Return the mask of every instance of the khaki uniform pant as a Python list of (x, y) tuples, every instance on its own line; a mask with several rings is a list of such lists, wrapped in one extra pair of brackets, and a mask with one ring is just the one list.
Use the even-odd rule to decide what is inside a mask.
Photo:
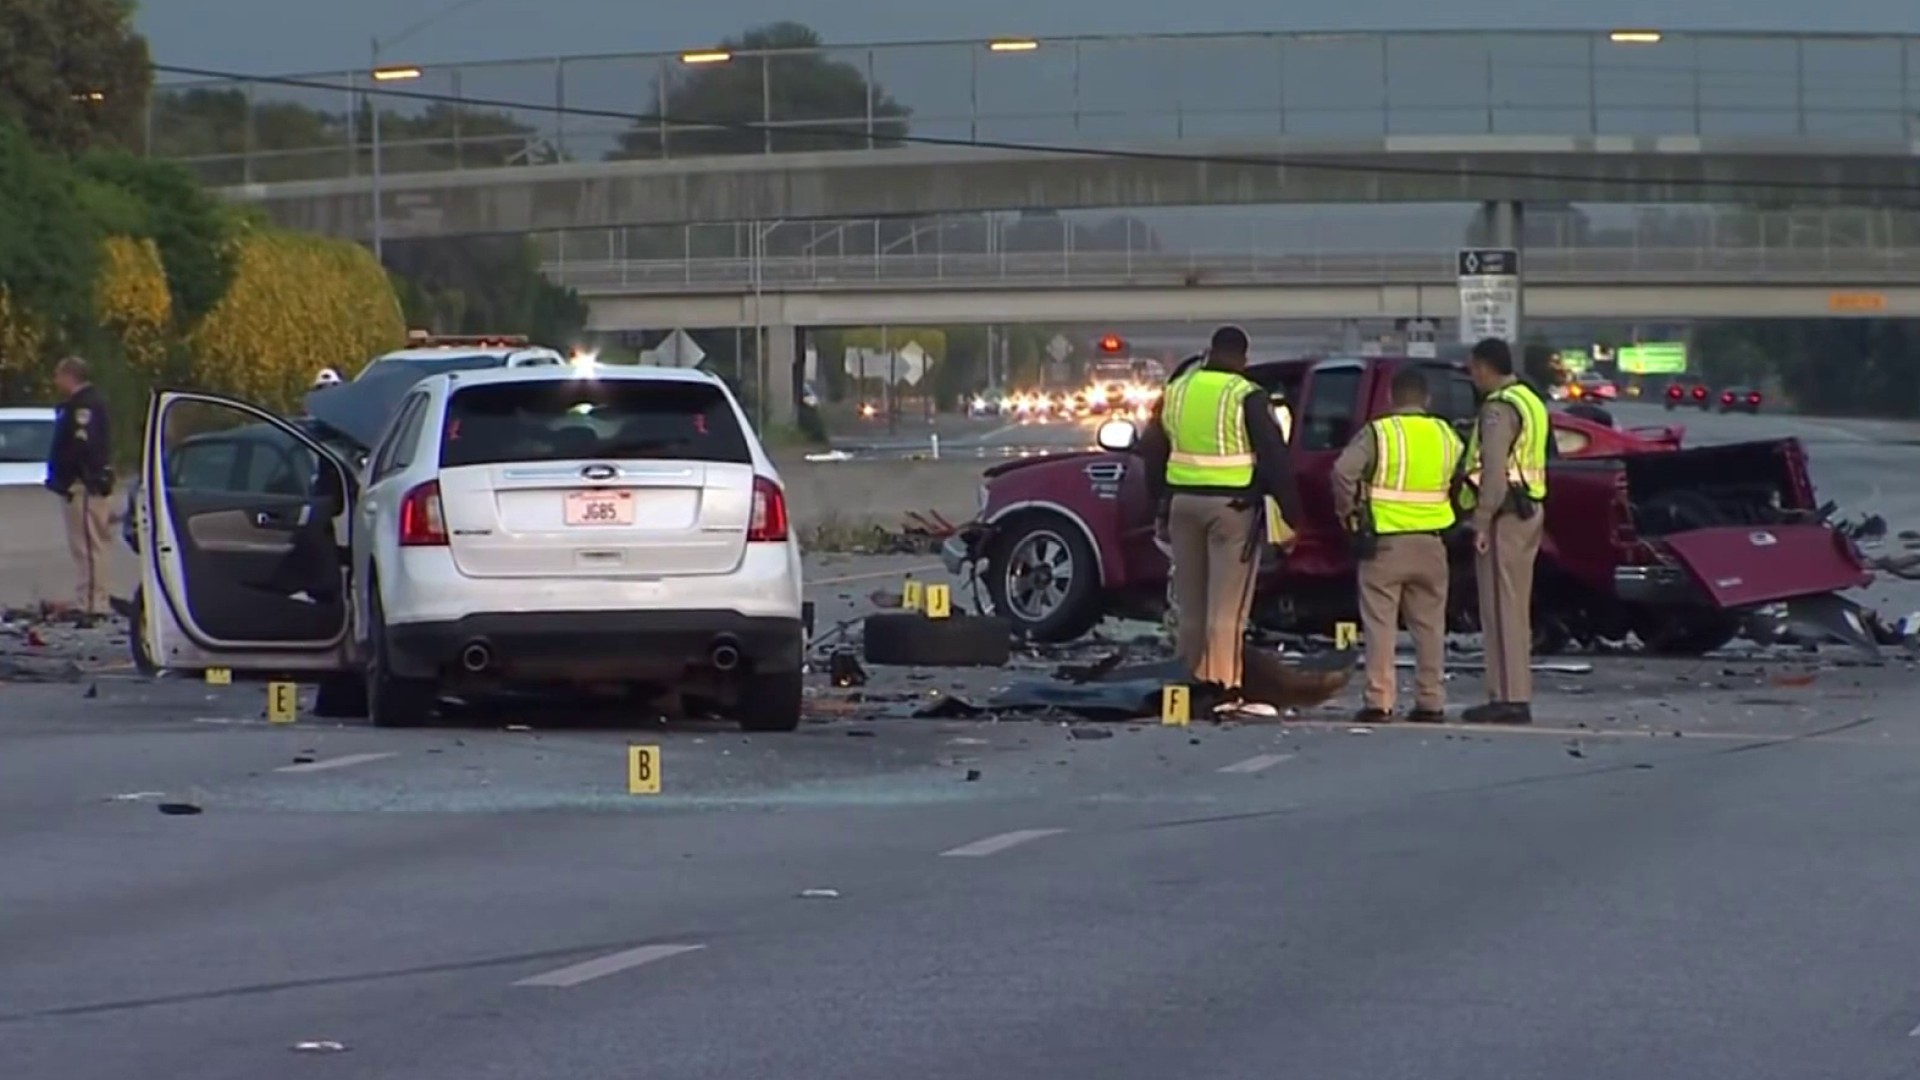
[(1484, 679), (1490, 702), (1530, 703), (1532, 694), (1531, 669), (1531, 601), (1536, 556), (1541, 542), (1545, 516), (1543, 507), (1525, 521), (1505, 512), (1495, 517), (1487, 553), (1476, 555), (1476, 571), (1486, 667)]
[(1258, 523), (1255, 508), (1233, 509), (1230, 498), (1180, 493), (1171, 499), (1168, 527), (1172, 550), (1172, 589), (1178, 613), (1175, 648), (1178, 659), (1192, 671), (1195, 681), (1236, 689), (1242, 686), (1242, 655), (1245, 626), (1252, 602), (1258, 564), (1258, 549), (1250, 540)]
[(1397, 693), (1396, 640), (1401, 619), (1412, 636), (1416, 654), (1415, 707), (1437, 711), (1444, 707), (1444, 662), (1448, 573), (1446, 546), (1438, 535), (1413, 534), (1380, 536), (1376, 555), (1359, 563), (1359, 596), (1366, 660), (1365, 704), (1387, 712), (1394, 708)]
[(74, 492), (63, 499), (63, 513), (70, 554), (74, 562), (76, 577), (75, 604), (80, 612), (91, 615), (107, 615), (110, 611), (109, 583), (111, 498), (90, 494), (77, 487)]

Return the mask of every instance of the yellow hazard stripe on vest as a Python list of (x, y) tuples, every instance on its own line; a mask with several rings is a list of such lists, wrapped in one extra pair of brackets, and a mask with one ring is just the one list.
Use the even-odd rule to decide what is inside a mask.
[(1169, 454), (1168, 460), (1173, 463), (1207, 467), (1227, 467), (1250, 466), (1255, 464), (1255, 455), (1249, 454), (1208, 455), (1174, 451)]
[(1374, 502), (1425, 505), (1447, 505), (1450, 501), (1450, 494), (1444, 490), (1408, 490), (1374, 486), (1369, 489), (1369, 496)]

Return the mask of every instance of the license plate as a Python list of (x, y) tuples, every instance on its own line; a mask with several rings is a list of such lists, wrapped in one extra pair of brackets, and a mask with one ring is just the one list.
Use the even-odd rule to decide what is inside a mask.
[(634, 523), (635, 507), (631, 491), (572, 491), (565, 496), (564, 519), (567, 526), (625, 526)]

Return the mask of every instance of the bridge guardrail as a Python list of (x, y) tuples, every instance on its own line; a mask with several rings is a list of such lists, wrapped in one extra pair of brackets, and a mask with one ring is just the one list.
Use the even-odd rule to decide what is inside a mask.
[[(1159, 253), (1134, 251), (897, 255), (547, 261), (544, 268), (550, 278), (588, 294), (766, 289), (983, 288), (1017, 284), (1066, 286), (1311, 284), (1323, 285), (1440, 284), (1455, 280), (1454, 252), (1262, 254)], [(1920, 281), (1920, 248), (1738, 249), (1678, 248), (1612, 249), (1529, 249), (1522, 263), (1529, 281), (1554, 284), (1898, 284)]]

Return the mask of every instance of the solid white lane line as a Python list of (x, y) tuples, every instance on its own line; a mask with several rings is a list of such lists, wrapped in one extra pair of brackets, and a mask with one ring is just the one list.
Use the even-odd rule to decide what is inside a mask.
[(649, 945), (608, 955), (517, 981), (514, 986), (567, 988), (681, 954), (704, 949), (704, 945)]
[(1232, 773), (1237, 774), (1256, 773), (1293, 758), (1294, 754), (1265, 754), (1252, 757), (1218, 769), (1219, 773)]
[(280, 773), (310, 773), (354, 766), (397, 756), (396, 752), (358, 754), (291, 765), (277, 768), (273, 771)]
[(942, 852), (942, 857), (985, 857), (1031, 841), (1062, 833), (1067, 830), (1057, 828), (1020, 830), (992, 836)]
[(1909, 1038), (1920, 1038), (1920, 1025), (1917, 1025), (1909, 1034)]

